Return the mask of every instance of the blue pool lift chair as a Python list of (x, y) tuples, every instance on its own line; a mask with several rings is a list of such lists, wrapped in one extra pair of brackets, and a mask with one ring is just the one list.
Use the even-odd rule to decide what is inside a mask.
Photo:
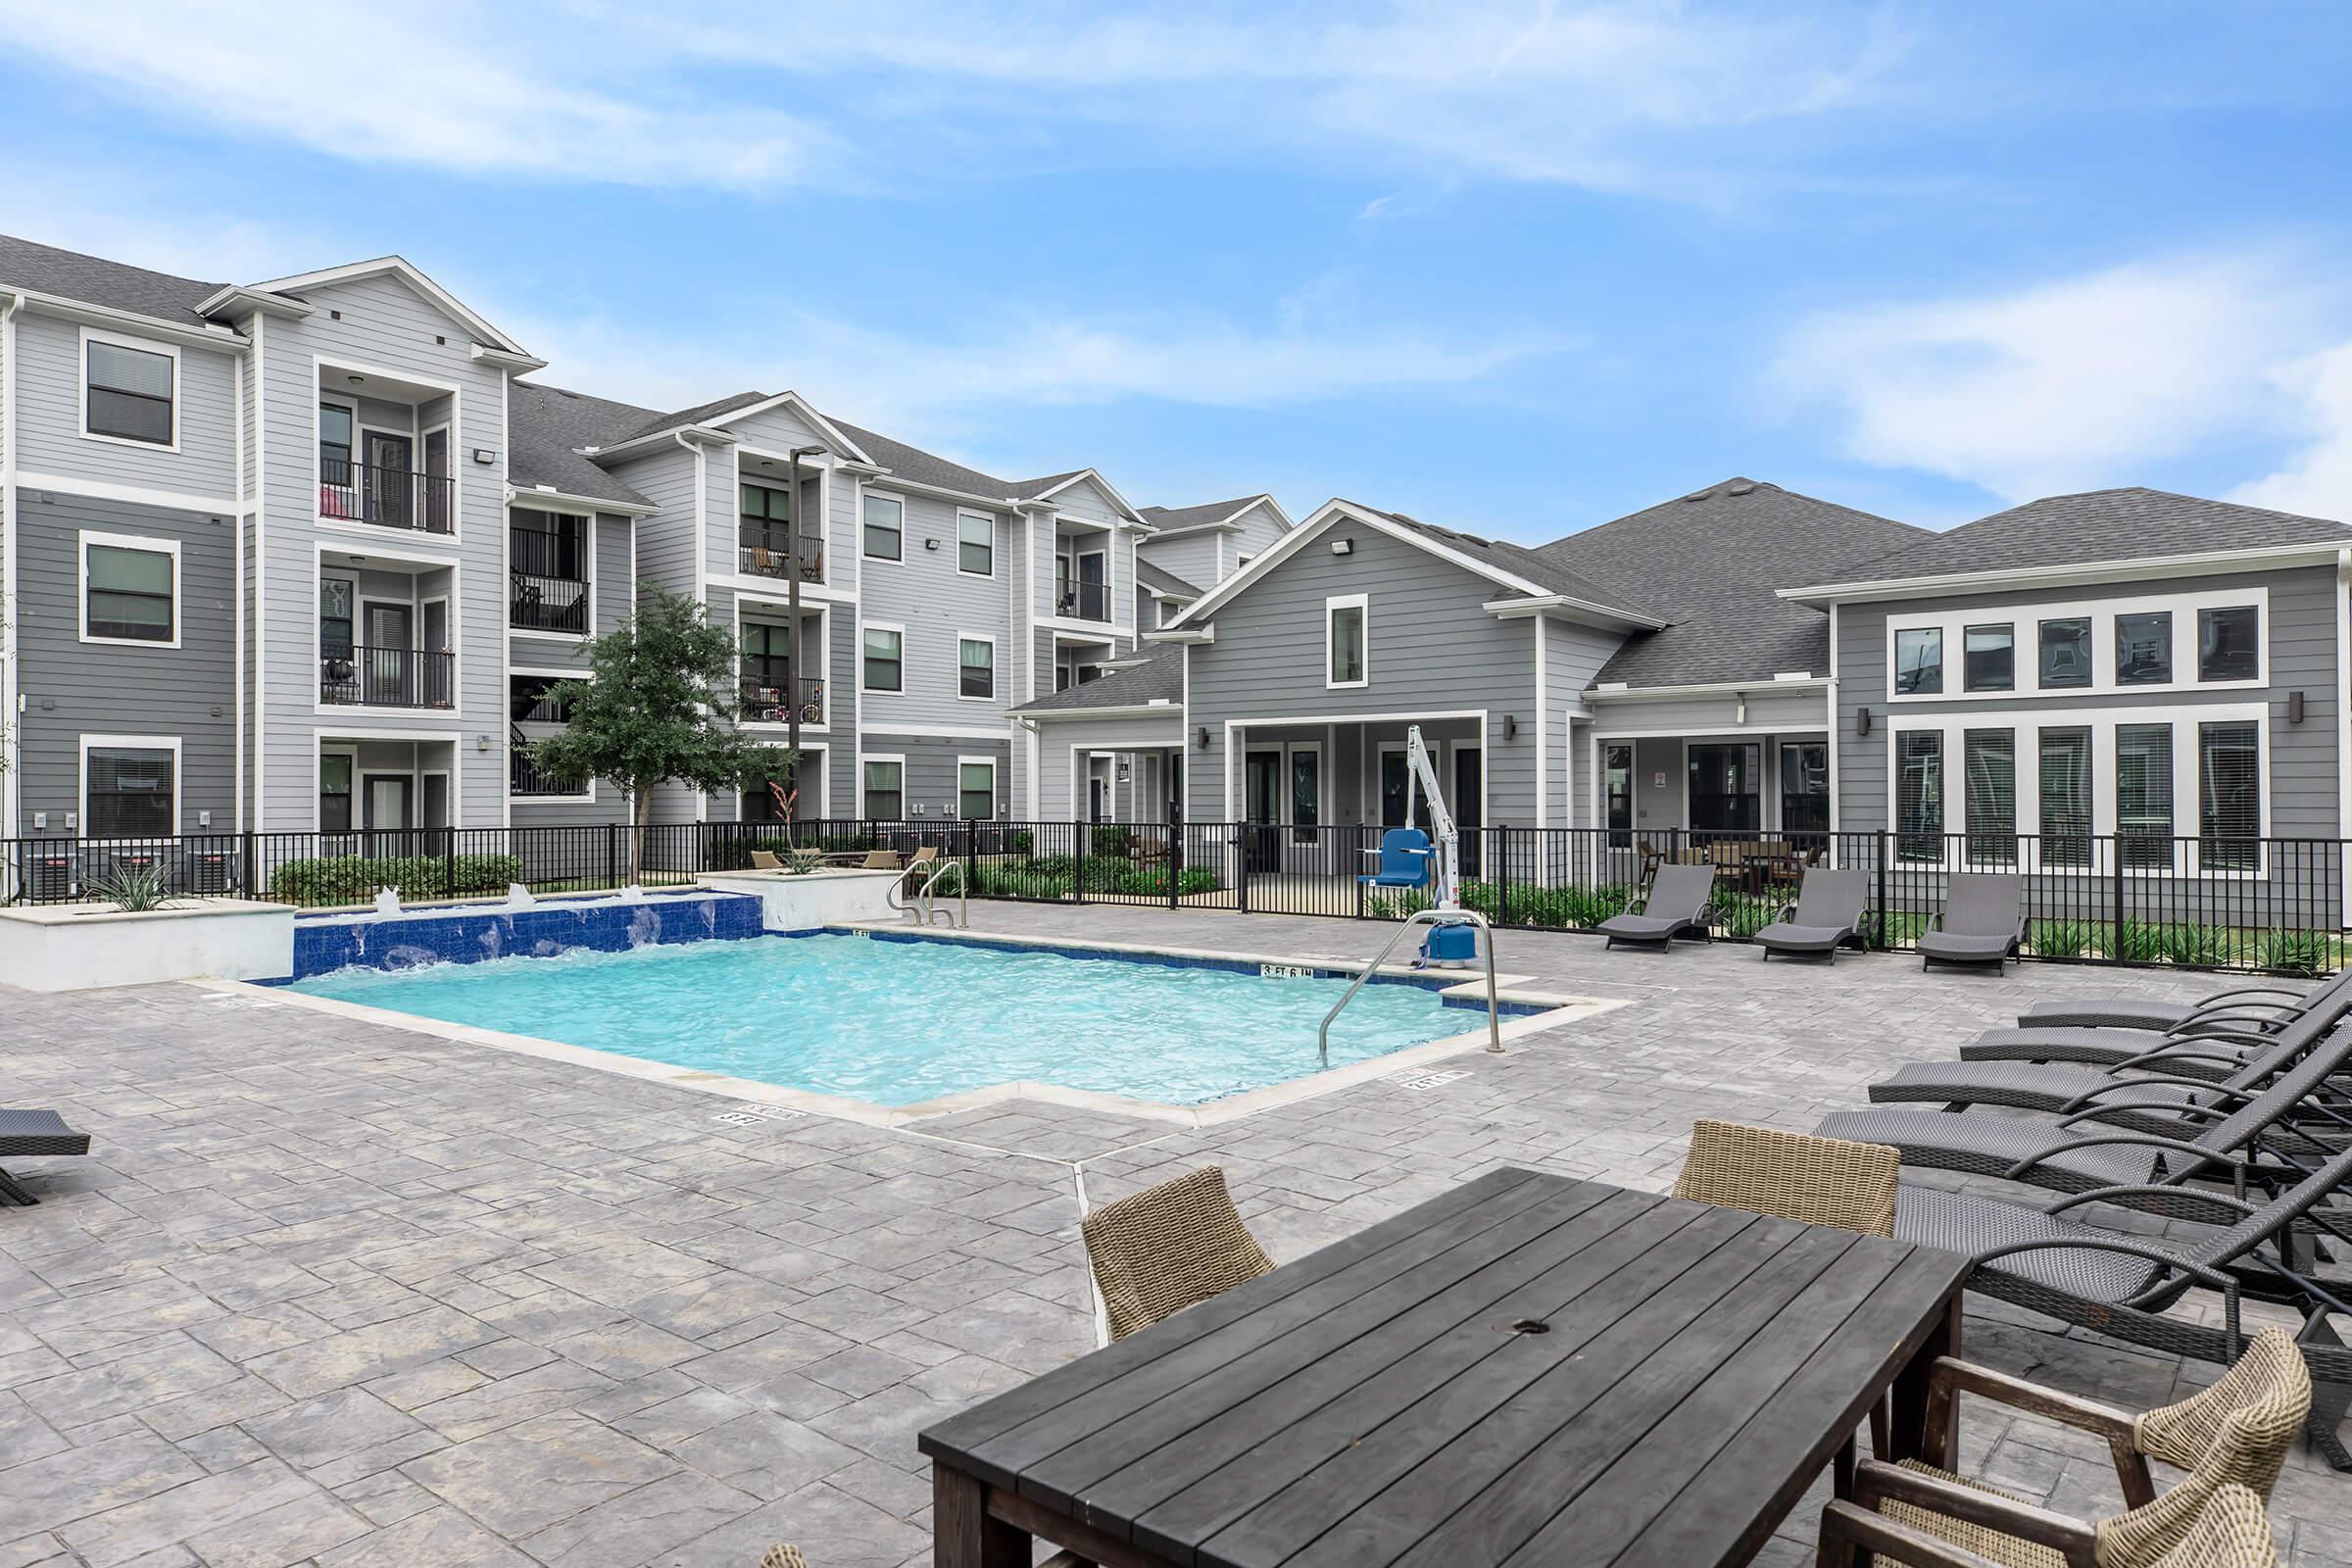
[(1432, 884), (1436, 857), (1429, 835), (1419, 828), (1393, 828), (1384, 832), (1380, 849), (1363, 851), (1367, 856), (1377, 855), (1379, 862), (1376, 872), (1358, 876), (1359, 883), (1367, 886), (1396, 889), (1426, 889)]

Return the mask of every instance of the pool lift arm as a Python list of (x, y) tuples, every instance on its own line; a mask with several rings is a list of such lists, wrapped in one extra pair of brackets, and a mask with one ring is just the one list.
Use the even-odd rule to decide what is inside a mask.
[[(1414, 926), (1431, 926), (1430, 941), (1445, 927), (1470, 925), (1476, 929), (1476, 947), (1484, 957), (1489, 1026), (1488, 1053), (1500, 1054), (1499, 1010), (1491, 925), (1477, 910), (1464, 909), (1459, 903), (1459, 829), (1446, 803), (1425, 742), (1417, 725), (1408, 727), (1406, 755), (1407, 769), (1427, 804), (1430, 836), (1437, 847), (1435, 906), (1409, 914), (1374, 959), (1358, 973), (1346, 992), (1325, 1016), (1318, 1034), (1318, 1052), (1322, 1067), (1329, 1067), (1329, 1035), (1333, 1022)], [(1413, 826), (1412, 786), (1408, 783), (1406, 827)]]

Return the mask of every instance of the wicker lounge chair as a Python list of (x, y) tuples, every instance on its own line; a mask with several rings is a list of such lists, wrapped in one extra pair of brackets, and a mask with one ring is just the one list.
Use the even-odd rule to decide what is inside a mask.
[[(2148, 1349), (2224, 1366), (2236, 1362), (2246, 1347), (2238, 1313), (2241, 1294), (2290, 1305), (2306, 1318), (2298, 1345), (2317, 1384), (2310, 1433), (2315, 1446), (2339, 1470), (2352, 1464), (2334, 1429), (2352, 1396), (2352, 1353), (2334, 1336), (2328, 1314), (2352, 1312), (2337, 1287), (2311, 1278), (2286, 1251), (2303, 1250), (2315, 1229), (2340, 1241), (2352, 1230), (2327, 1203), (2352, 1177), (2352, 1151), (2320, 1163), (2298, 1183), (2256, 1204), (2213, 1194), (2233, 1221), (2174, 1242), (2079, 1223), (2068, 1211), (2092, 1202), (2128, 1201), (2138, 1195), (2131, 1189), (2099, 1189), (2039, 1206), (1905, 1185), (1898, 1195), (1896, 1238), (1966, 1254), (1976, 1259), (1968, 1290)], [(2167, 1311), (2198, 1285), (2222, 1294), (2222, 1322)]]
[[(2027, 1061), (2066, 1061), (2114, 1066), (2161, 1050), (2189, 1053), (2175, 1069), (2187, 1076), (2224, 1076), (2273, 1038), (2291, 1037), (2313, 1042), (2352, 1013), (2352, 983), (2332, 983), (2314, 992), (2294, 1012), (2268, 1014), (2218, 1008), (2160, 1030), (2129, 1025), (2038, 1024), (1990, 1029), (1959, 1050), (1965, 1060)], [(2198, 1065), (2197, 1055), (2210, 1056), (2210, 1064)]]
[(1273, 1270), (1274, 1264), (1251, 1236), (1231, 1200), (1221, 1166), (1207, 1166), (1090, 1211), (1081, 1226), (1094, 1276), (1107, 1310), (1110, 1337), (1114, 1342)]
[(2025, 929), (2024, 879), (2012, 873), (1956, 873), (1949, 878), (1943, 911), (1932, 927), (1920, 935), (1917, 945), (1925, 965), (1986, 966), (2001, 968), (2022, 945)]
[(1894, 1149), (1702, 1118), (1693, 1125), (1689, 1155), (1672, 1192), (1679, 1199), (1885, 1237), (1892, 1237), (1900, 1157)]
[(1652, 879), (1641, 913), (1622, 913), (1601, 922), (1596, 929), (1606, 937), (1606, 948), (1621, 944), (1668, 948), (1676, 936), (1712, 939), (1710, 902), (1717, 870), (1711, 865), (1668, 864), (1659, 865)]
[[(2236, 1538), (2252, 1546), (2271, 1546), (2264, 1500), (2311, 1405), (2312, 1387), (2307, 1375), (2229, 1414), (2189, 1474), (2161, 1496), (2091, 1524), (2057, 1514), (2006, 1493), (1911, 1460), (1895, 1466), (1869, 1460), (1857, 1468), (1850, 1501), (1834, 1501), (1824, 1509), (1819, 1559), (1822, 1568), (1847, 1568), (1858, 1549), (1927, 1568), (1976, 1568), (1986, 1563), (2011, 1568), (2228, 1568), (2228, 1559), (2183, 1553), (2191, 1539)], [(2231, 1521), (2226, 1531), (2208, 1520), (2219, 1508)]]
[(749, 858), (754, 869), (768, 870), (782, 870), (784, 866), (781, 858), (771, 851), (755, 849), (750, 852)]
[(2186, 1219), (2228, 1218), (2221, 1196), (2179, 1185), (2192, 1178), (2289, 1184), (2301, 1175), (2299, 1168), (2265, 1161), (2264, 1154), (2293, 1144), (2309, 1148), (2288, 1126), (2298, 1113), (2328, 1114), (2306, 1102), (2352, 1054), (2352, 1030), (2342, 1030), (2253, 1096), (2219, 1090), (2226, 1098), (2210, 1108), (2184, 1107), (2169, 1132), (2116, 1126), (2120, 1109), (2139, 1120), (2163, 1109), (2136, 1099), (2103, 1102), (2053, 1124), (2030, 1117), (1993, 1113), (1880, 1109), (1832, 1112), (1817, 1128), (1823, 1136), (1889, 1145), (1899, 1150), (1904, 1164), (2004, 1178), (2068, 1194), (2116, 1187), (2132, 1189), (2132, 1205)]
[(2169, 1032), (2212, 1014), (2245, 1014), (2259, 1019), (2291, 1017), (2333, 993), (2352, 987), (2352, 966), (2328, 980), (2305, 988), (2259, 985), (2233, 987), (2185, 1003), (2125, 997), (2074, 999), (2035, 1004), (2017, 1016), (2020, 1025), (2132, 1028)]
[(1833, 958), (1839, 946), (1864, 947), (1861, 928), (1869, 896), (1869, 876), (1862, 870), (1816, 867), (1805, 870), (1796, 903), (1771, 923), (1756, 931), (1753, 938), (1765, 959), (1772, 956)]
[[(46, 1109), (0, 1108), (0, 1158), (87, 1155), (91, 1144), (90, 1136), (69, 1128), (57, 1111)], [(0, 1169), (0, 1201), (30, 1207), (39, 1200), (4, 1169)]]

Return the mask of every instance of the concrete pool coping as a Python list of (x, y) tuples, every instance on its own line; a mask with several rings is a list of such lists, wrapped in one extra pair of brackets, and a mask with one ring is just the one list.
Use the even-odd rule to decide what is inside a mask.
[[(1490, 1039), (1483, 1017), (1475, 1029), (1196, 1105), (1180, 1105), (1033, 1080), (1010, 1080), (897, 1107), (661, 1062), (609, 1051), (462, 1024), (243, 981), (207, 978), (196, 983), (223, 993), (247, 996), (442, 1038), (697, 1091), (724, 1100), (890, 1129), (1011, 1101), (1024, 1100), (1192, 1128), (1209, 1127), (1487, 1048)], [(1138, 958), (1185, 958), (1355, 974), (1371, 966), (1359, 959), (1323, 958), (1102, 941), (1050, 939), (959, 929), (931, 938)], [(1499, 1036), (1506, 1042), (1627, 1006), (1631, 1000), (1574, 996), (1529, 987), (1527, 976), (1496, 974), (1496, 1001), (1544, 1009), (1500, 1019)], [(1486, 1000), (1483, 977), (1434, 989), (1442, 998)], [(835, 928), (858, 934), (924, 935), (904, 923), (870, 923)], [(1408, 965), (1386, 964), (1379, 973), (1400, 977), (1426, 975)]]

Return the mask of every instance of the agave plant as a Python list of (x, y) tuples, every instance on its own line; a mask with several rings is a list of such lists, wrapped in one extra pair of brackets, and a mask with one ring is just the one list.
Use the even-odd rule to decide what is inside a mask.
[(2091, 949), (2097, 939), (2096, 928), (2088, 922), (2067, 919), (2045, 919), (2033, 922), (2030, 938), (2032, 949), (2037, 956), (2052, 958), (2069, 958), (2081, 956)]
[(172, 907), (168, 879), (160, 865), (123, 863), (117, 865), (89, 881), (90, 891), (122, 912), (147, 912)]

